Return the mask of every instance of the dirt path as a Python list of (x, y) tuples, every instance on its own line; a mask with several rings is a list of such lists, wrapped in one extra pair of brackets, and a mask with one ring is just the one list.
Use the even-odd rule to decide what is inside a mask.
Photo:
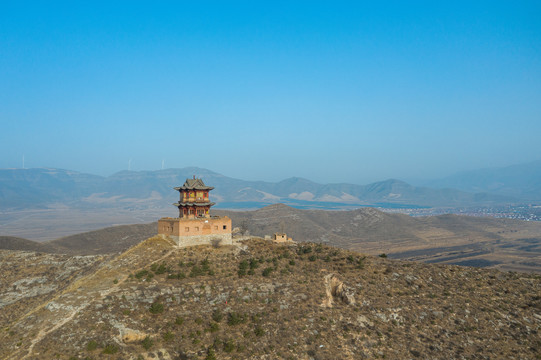
[[(102, 300), (127, 280), (128, 274), (120, 272), (125, 270), (127, 265), (136, 271), (142, 268), (165, 259), (178, 249), (173, 244), (161, 239), (151, 238), (142, 243), (135, 246), (118, 256), (102, 264), (98, 270), (78, 280), (58, 295), (46, 303), (42, 304), (12, 323), (11, 329), (19, 329), (24, 333), (24, 328), (30, 325), (35, 329), (39, 328), (39, 332), (24, 346), (7, 355), (6, 359), (28, 359), (39, 354), (34, 354), (34, 349), (43, 339), (75, 318), (78, 313), (96, 302)], [(87, 299), (81, 303), (81, 298)], [(148, 242), (153, 242), (151, 247)]]

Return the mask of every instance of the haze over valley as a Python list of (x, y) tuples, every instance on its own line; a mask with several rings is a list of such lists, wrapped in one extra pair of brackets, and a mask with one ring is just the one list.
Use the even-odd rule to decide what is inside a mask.
[[(194, 175), (201, 177), (216, 188), (211, 197), (219, 209), (257, 209), (267, 205), (281, 203), (302, 209), (349, 210), (361, 207), (375, 207), (386, 212), (398, 212), (414, 215), (433, 215), (448, 213), (502, 217), (529, 220), (541, 220), (541, 162), (534, 162), (514, 167), (522, 169), (514, 176), (510, 175), (507, 168), (480, 171), (490, 175), (473, 177), (469, 174), (461, 174), (463, 187), (475, 188), (482, 192), (475, 193), (451, 188), (438, 188), (436, 185), (449, 180), (432, 181), (433, 187), (411, 185), (399, 180), (387, 180), (365, 185), (343, 184), (319, 184), (303, 178), (290, 178), (279, 182), (247, 181), (228, 177), (206, 169), (192, 167), (151, 171), (124, 171), (105, 177), (66, 170), (49, 168), (35, 169), (0, 169), (0, 234), (16, 236), (36, 240), (51, 240), (59, 237), (114, 225), (152, 222), (162, 216), (175, 216), (175, 209), (170, 205), (177, 200), (178, 193), (172, 189)], [(528, 173), (528, 186), (522, 182), (524, 172)], [(497, 188), (489, 184), (500, 184)]]

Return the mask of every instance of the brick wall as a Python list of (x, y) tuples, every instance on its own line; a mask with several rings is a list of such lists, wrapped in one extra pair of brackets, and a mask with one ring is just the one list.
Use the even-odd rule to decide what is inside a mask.
[(174, 218), (163, 218), (158, 221), (158, 234), (173, 239), (180, 247), (182, 242), (187, 246), (202, 244), (210, 244), (212, 239), (219, 239), (224, 243), (231, 243), (232, 220), (225, 215), (224, 217), (217, 217), (196, 219)]

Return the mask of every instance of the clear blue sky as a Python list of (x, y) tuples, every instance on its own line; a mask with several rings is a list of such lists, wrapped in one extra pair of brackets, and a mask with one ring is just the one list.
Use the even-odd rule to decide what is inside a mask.
[(65, 1), (3, 1), (0, 5), (0, 168), (21, 167), (24, 154), (27, 167), (57, 167), (103, 175), (126, 169), (130, 158), (132, 170), (159, 170), (164, 159), (166, 167), (199, 166), (242, 179), (279, 180), (296, 175), (320, 182), (346, 182), (362, 184), (388, 178), (434, 178), (469, 169), (506, 165), (541, 159), (541, 1), (385, 1), (266, 1), (151, 1)]

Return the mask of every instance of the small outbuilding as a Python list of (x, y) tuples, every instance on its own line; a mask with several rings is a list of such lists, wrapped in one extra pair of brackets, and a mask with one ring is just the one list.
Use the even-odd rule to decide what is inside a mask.
[(274, 233), (272, 238), (273, 242), (279, 243), (286, 242), (291, 242), (294, 240), (290, 237), (287, 237), (287, 234), (285, 233)]

